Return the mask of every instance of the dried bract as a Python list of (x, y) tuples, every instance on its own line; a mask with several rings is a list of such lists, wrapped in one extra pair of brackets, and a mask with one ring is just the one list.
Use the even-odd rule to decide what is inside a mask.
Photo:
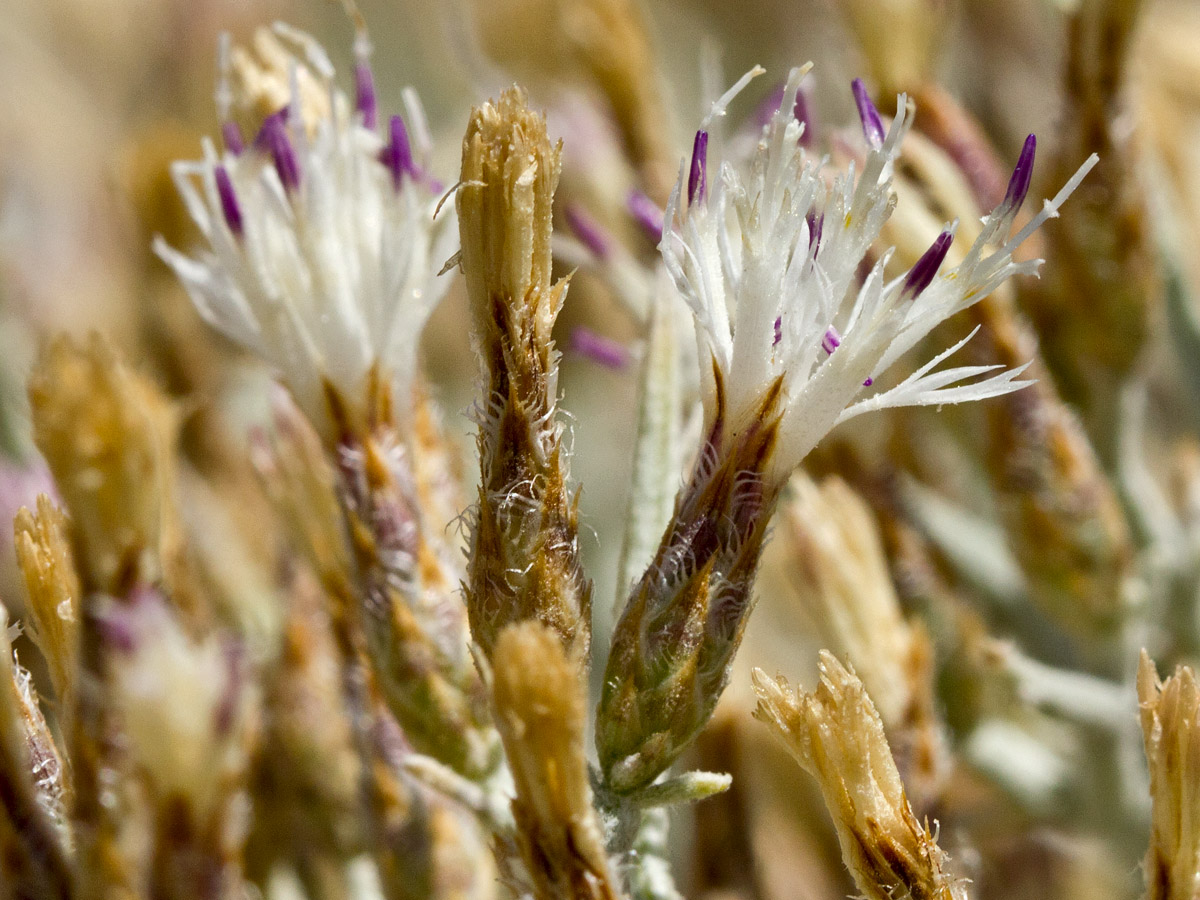
[(1148, 900), (1194, 900), (1200, 888), (1200, 700), (1200, 690), (1192, 667), (1181, 666), (1164, 682), (1160, 681), (1154, 664), (1143, 650), (1140, 661), (1137, 682), (1141, 722), (1150, 776), (1150, 788), (1153, 804), (1151, 839), (1144, 864)]
[(70, 546), (70, 535), (66, 518), (46, 495), (38, 495), (36, 513), (24, 508), (19, 511), (14, 522), (17, 557), (26, 590), (29, 633), (48, 663), (60, 716), (69, 717), (74, 701), (79, 658), (79, 623), (82, 599), (82, 590)]
[(65, 820), (64, 766), (47, 724), (40, 711), (29, 673), (16, 662), (10, 641), (7, 611), (0, 605), (0, 797), (0, 850), (3, 862), (0, 896), (38, 900), (64, 900), (71, 895), (71, 872), (69, 866), (70, 832)]
[(586, 708), (583, 686), (573, 661), (565, 654), (557, 634), (538, 622), (527, 622), (508, 626), (499, 635), (492, 656), (494, 678), (493, 701), (497, 724), (502, 736), (517, 789), (513, 807), (523, 859), (537, 900), (614, 900), (618, 895), (605, 851), (603, 833), (591, 799), (585, 751)]
[(462, 181), (457, 197), (462, 241), (461, 265), (466, 276), (475, 340), (483, 363), (484, 397), (478, 411), (482, 479), (470, 549), (468, 608), (473, 636), (489, 654), (504, 625), (533, 618), (554, 629), (577, 659), (586, 658), (590, 639), (591, 587), (583, 575), (578, 555), (576, 500), (569, 494), (566, 450), (557, 409), (558, 357), (550, 334), (566, 294), (567, 282), (551, 280), (551, 210), (559, 175), (561, 146), (549, 142), (544, 117), (528, 109), (524, 93), (513, 87), (496, 102), (476, 107), (463, 140)]

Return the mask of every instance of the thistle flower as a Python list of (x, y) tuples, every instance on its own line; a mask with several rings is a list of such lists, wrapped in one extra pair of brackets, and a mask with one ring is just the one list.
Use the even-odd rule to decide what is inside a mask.
[[(240, 52), (233, 61), (240, 89), (231, 92), (226, 71), (217, 92), (226, 149), (219, 156), (207, 141), (204, 161), (175, 165), (176, 182), (209, 247), (193, 260), (156, 242), (209, 323), (277, 368), (295, 400), (318, 431), (337, 471), (330, 484), (297, 423), (277, 404), (284, 441), (303, 446), (299, 464), (271, 465), (279, 502), (296, 506), (287, 516), (338, 605), (343, 649), (354, 643), (348, 623), (360, 628), (383, 695), (417, 747), (474, 776), (495, 766), (496, 736), (480, 721), (486, 709), (478, 677), (468, 658), (466, 617), (455, 595), (462, 576), (455, 542), (443, 534), (444, 519), (430, 524), (422, 508), (443, 452), (415, 384), (418, 343), (425, 320), (447, 285), (436, 268), (451, 254), (455, 235), (451, 216), (435, 217), (440, 186), (428, 173), (429, 139), (420, 103), (406, 90), (407, 119), (393, 115), (381, 129), (366, 35), (359, 23), (354, 104), (336, 87), (332, 65), (315, 39), (280, 24), (255, 40), (261, 63)], [(248, 146), (229, 114), (232, 105), (255, 108), (275, 97), (282, 82), (291, 85), (286, 106), (272, 110)], [(344, 517), (350, 539), (348, 549), (339, 532)], [(222, 69), (228, 68), (228, 49), (222, 44)]]
[(578, 559), (576, 501), (567, 490), (568, 469), (557, 405), (558, 356), (550, 333), (566, 294), (567, 281), (551, 282), (551, 207), (559, 176), (561, 145), (549, 142), (544, 117), (529, 110), (523, 92), (513, 87), (496, 102), (475, 108), (463, 141), (462, 185), (457, 197), (462, 238), (462, 267), (466, 276), (475, 339), (483, 365), (485, 399), (478, 413), (482, 478), (476, 521), (472, 527), (467, 601), (473, 637), (489, 653), (504, 625), (535, 618), (555, 630), (579, 661), (587, 657), (590, 638), (591, 590)]
[(891, 900), (902, 897), (936, 900), (966, 900), (964, 883), (953, 878), (945, 869), (946, 858), (927, 826), (919, 822), (908, 800), (875, 707), (853, 670), (843, 667), (830, 653), (822, 651), (820, 658), (820, 682), (815, 692), (794, 694), (782, 679), (773, 680), (756, 668), (753, 681), (760, 701), (754, 715), (766, 724), (797, 761), (817, 781), (834, 821), (843, 858), (862, 896), (871, 900)]
[[(875, 389), (875, 382), (940, 322), (979, 301), (1011, 276), (1036, 273), (1041, 261), (1014, 262), (1014, 250), (1059, 208), (1097, 160), (1090, 158), (1047, 206), (1013, 236), (1007, 236), (1029, 189), (1032, 147), (1020, 157), (1004, 201), (989, 215), (980, 235), (959, 265), (940, 273), (957, 228), (952, 223), (908, 272), (891, 280), (883, 277), (890, 253), (876, 260), (858, 291), (851, 287), (892, 208), (891, 174), (912, 114), (903, 95), (887, 133), (875, 108), (860, 89), (857, 94), (868, 149), (861, 173), (855, 179), (854, 164), (828, 188), (818, 163), (807, 158), (799, 139), (803, 127), (792, 112), (804, 69), (790, 75), (783, 101), (765, 131), (745, 176), (726, 161), (711, 180), (701, 129), (686, 182), (682, 171), (665, 217), (676, 226), (663, 234), (662, 258), (697, 320), (703, 358), (711, 357), (725, 387), (726, 416), (737, 426), (778, 379), (782, 387), (780, 450), (768, 470), (774, 482), (785, 476), (836, 425), (871, 410), (912, 405), (937, 405), (983, 399), (1021, 388), (1021, 368), (995, 372), (995, 366), (936, 369), (966, 341), (941, 353), (891, 389)], [(706, 393), (710, 421), (716, 416), (715, 374)], [(720, 113), (739, 84), (713, 108)]]
[(1144, 867), (1148, 900), (1192, 900), (1200, 889), (1200, 797), (1197, 792), (1200, 781), (1200, 691), (1194, 671), (1183, 665), (1165, 682), (1160, 681), (1154, 664), (1143, 649), (1139, 665), (1137, 685), (1146, 755), (1150, 771), (1150, 790), (1153, 801), (1152, 830)]
[(661, 251), (664, 264), (694, 316), (702, 363), (706, 425), (698, 465), (677, 499), (675, 513), (650, 568), (637, 584), (614, 632), (597, 725), (597, 746), (607, 782), (619, 794), (644, 788), (673, 761), (706, 721), (723, 689), (752, 604), (752, 584), (770, 513), (788, 474), (833, 427), (867, 411), (898, 406), (956, 403), (996, 396), (1021, 388), (1023, 366), (996, 373), (997, 365), (935, 369), (970, 339), (956, 343), (890, 389), (877, 389), (874, 382), (945, 318), (974, 304), (1012, 275), (1036, 272), (1039, 262), (1014, 262), (1012, 252), (1060, 206), (1094, 162), (1092, 158), (1026, 227), (1007, 237), (1028, 190), (1033, 155), (1022, 154), (1003, 202), (988, 216), (980, 235), (958, 266), (941, 274), (956, 228), (950, 225), (907, 273), (889, 280), (883, 277), (890, 251), (873, 264), (858, 290), (851, 287), (892, 208), (891, 173), (911, 114), (903, 96), (895, 118), (888, 129), (859, 83), (855, 90), (867, 147), (862, 173), (856, 179), (854, 164), (828, 187), (820, 165), (808, 159), (800, 140), (804, 126), (793, 115), (804, 68), (791, 71), (778, 109), (766, 126), (746, 175), (724, 162), (714, 178), (709, 176), (707, 126), (759, 70), (749, 73), (719, 100), (695, 137), (690, 166), (683, 166), (667, 208)]
[[(407, 119), (395, 114), (381, 128), (364, 43), (359, 46), (358, 94), (354, 104), (335, 86), (333, 67), (319, 45), (309, 37), (277, 25), (276, 35), (294, 48), (285, 65), (292, 78), (288, 103), (265, 117), (255, 139), (242, 147), (238, 129), (226, 120), (224, 151), (205, 139), (201, 161), (175, 163), (171, 172), (206, 246), (190, 258), (157, 239), (154, 250), (174, 269), (203, 318), (218, 330), (277, 369), (308, 416), (327, 437), (339, 429), (326, 404), (331, 392), (343, 406), (352, 426), (370, 418), (379, 393), (393, 394), (406, 409), (422, 326), (449, 282), (436, 276), (456, 239), (451, 215), (435, 216), (440, 185), (427, 174), (430, 145), (423, 112), (414, 91), (404, 91)], [(300, 107), (300, 72), (320, 85), (329, 102)]]

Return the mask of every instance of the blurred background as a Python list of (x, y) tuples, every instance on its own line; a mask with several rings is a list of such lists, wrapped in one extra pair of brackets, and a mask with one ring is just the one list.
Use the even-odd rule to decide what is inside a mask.
[[(919, 132), (956, 168), (952, 178), (915, 156), (897, 217), (916, 253), (930, 242), (925, 223), (901, 214), (910, 199), (939, 223), (959, 215), (950, 181), (988, 209), (1030, 131), (1041, 139), (1035, 194), (1049, 196), (1092, 150), (1103, 159), (1060, 232), (1046, 235), (1047, 276), (1037, 288), (1019, 286), (1020, 328), (993, 311), (991, 343), (1023, 362), (1040, 347), (1053, 397), (1038, 401), (1082, 424), (1009, 435), (976, 412), (921, 413), (838, 438), (812, 460), (813, 473), (845, 476), (871, 502), (905, 609), (929, 619), (937, 654), (937, 707), (958, 764), (927, 809), (944, 821), (943, 839), (986, 898), (1133, 896), (1146, 832), (1147, 800), (1118, 769), (1139, 766), (1140, 736), (1108, 732), (1053, 689), (990, 643), (968, 639), (974, 628), (1021, 644), (1026, 662), (1130, 684), (1129, 647), (1148, 641), (1165, 661), (1193, 660), (1198, 646), (1195, 520), (1200, 516), (1200, 289), (1200, 5), (1192, 0), (1084, 2), (961, 0), (647, 0), (639, 5), (578, 0), (362, 0), (383, 110), (398, 109), (403, 86), (416, 86), (430, 116), (438, 157), (435, 174), (452, 185), (470, 105), (518, 80), (565, 142), (562, 196), (635, 245), (623, 206), (632, 186), (661, 203), (698, 122), (718, 94), (756, 63), (768, 70), (737, 102), (726, 126), (732, 142), (791, 67), (812, 60), (811, 119), (834, 151), (841, 131), (858, 128), (848, 82), (863, 76), (886, 114), (900, 90), (916, 96)], [(246, 44), (258, 26), (279, 18), (317, 35), (342, 73), (350, 72), (353, 30), (341, 4), (319, 0), (5, 0), (0, 18), (0, 520), (46, 486), (29, 438), (23, 379), (42, 339), (58, 331), (102, 331), (182, 402), (183, 440), (202, 467), (215, 442), (235, 447), (264, 412), (267, 376), (206, 328), (149, 246), (155, 233), (186, 248), (190, 227), (166, 170), (171, 160), (198, 156), (200, 136), (218, 131), (213, 102), (216, 37), (224, 30)], [(751, 720), (744, 672), (698, 752), (699, 766), (735, 773), (736, 790), (701, 807), (699, 822), (679, 828), (688, 896), (837, 897), (849, 892), (819, 802)], [(611, 625), (636, 406), (639, 324), (587, 270), (576, 278), (562, 321), (564, 407), (570, 414), (588, 571), (596, 583), (597, 647)], [(821, 633), (794, 610), (796, 586), (768, 558), (761, 603), (741, 656), (747, 663), (810, 679)], [(466, 341), (461, 286), (444, 301), (425, 337), (425, 366), (471, 470), (469, 419), (477, 366)], [(621, 369), (571, 351), (570, 332), (582, 327), (622, 344), (634, 360)], [(1030, 483), (1054, 485), (1068, 479), (1074, 499), (1042, 517), (1014, 512)], [(1060, 513), (1084, 534), (1055, 562)], [(1010, 465), (1023, 440), (1050, 452), (1053, 459)], [(11, 557), (0, 564), (0, 596), (17, 598)], [(1045, 716), (998, 715), (1013, 696)], [(636, 14), (626, 34), (604, 17), (616, 7)], [(903, 504), (892, 475), (904, 472)]]

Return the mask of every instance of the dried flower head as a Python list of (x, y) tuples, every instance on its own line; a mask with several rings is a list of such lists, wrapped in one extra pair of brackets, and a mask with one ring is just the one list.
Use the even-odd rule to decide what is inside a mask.
[(1137, 681), (1141, 723), (1150, 775), (1150, 790), (1153, 801), (1152, 832), (1144, 866), (1148, 900), (1193, 900), (1200, 889), (1200, 702), (1200, 691), (1193, 668), (1181, 666), (1164, 682), (1160, 681), (1154, 663), (1143, 650), (1140, 660)]
[(576, 500), (567, 491), (567, 460), (557, 408), (558, 356), (550, 334), (566, 294), (567, 281), (551, 282), (551, 210), (560, 170), (561, 145), (549, 142), (544, 117), (528, 109), (523, 91), (513, 87), (496, 102), (475, 108), (463, 142), (462, 183), (457, 198), (462, 239), (461, 264), (466, 277), (475, 338), (482, 361), (485, 397), (478, 412), (482, 478), (477, 515), (471, 536), (468, 606), (473, 637), (489, 652), (501, 628), (512, 622), (535, 618), (553, 628), (580, 659), (586, 657), (590, 638), (591, 587), (583, 575), (578, 556)]
[(938, 900), (966, 900), (965, 887), (945, 870), (946, 857), (926, 825), (920, 824), (910, 805), (886, 739), (878, 712), (853, 670), (845, 668), (830, 654), (823, 651), (820, 658), (820, 683), (813, 693), (793, 693), (782, 679), (772, 679), (756, 668), (753, 681), (760, 701), (755, 716), (765, 723), (805, 770), (816, 779), (835, 824), (843, 859), (863, 897), (873, 900), (904, 898)]
[[(488, 0), (474, 4), (484, 50), (518, 79), (538, 92), (547, 80), (553, 90), (565, 81), (586, 80), (604, 97), (629, 161), (638, 171), (643, 188), (659, 203), (664, 202), (673, 178), (674, 160), (667, 138), (671, 130), (663, 127), (666, 111), (652, 46), (641, 5), (631, 0), (521, 0), (517, 2)], [(539, 53), (529, 54), (528, 47), (537, 44)]]
[[(364, 43), (359, 45), (358, 91), (354, 104), (335, 86), (333, 67), (319, 45), (308, 36), (277, 25), (274, 38), (260, 38), (260, 50), (269, 45), (274, 71), (287, 71), (290, 88), (284, 103), (269, 112), (254, 139), (243, 146), (238, 128), (226, 117), (222, 153), (206, 139), (202, 161), (176, 163), (172, 170), (180, 192), (207, 245), (192, 258), (156, 240), (155, 250), (175, 271), (201, 314), (211, 325), (276, 368), (308, 416), (327, 438), (338, 436), (326, 402), (331, 391), (354, 427), (377, 413), (373, 407), (394, 397), (406, 410), (422, 326), (449, 282), (436, 276), (443, 261), (453, 253), (455, 231), (451, 215), (434, 216), (441, 187), (429, 174), (430, 140), (420, 104), (412, 90), (405, 91), (406, 118), (395, 114), (381, 127)], [(299, 85), (313, 82), (328, 102), (306, 104)], [(243, 74), (241, 90), (254, 80)]]
[(65, 336), (49, 343), (30, 378), (29, 391), (35, 441), (48, 463), (72, 517), (79, 573), (87, 589), (119, 594), (135, 581), (152, 582), (162, 577), (174, 551), (170, 544), (172, 457), (176, 417), (155, 385), (129, 369), (97, 334), (82, 345)]
[(565, 653), (558, 635), (540, 622), (525, 622), (507, 626), (499, 635), (492, 654), (494, 710), (517, 788), (513, 808), (525, 865), (537, 900), (610, 900), (618, 896), (604, 846), (603, 833), (592, 801), (585, 750), (586, 712), (584, 690), (576, 665)]

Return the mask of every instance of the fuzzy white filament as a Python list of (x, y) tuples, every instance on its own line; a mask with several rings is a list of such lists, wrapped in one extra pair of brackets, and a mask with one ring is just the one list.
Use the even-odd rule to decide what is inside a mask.
[(421, 330), (450, 279), (436, 277), (442, 263), (456, 250), (457, 230), (451, 205), (434, 217), (440, 187), (426, 175), (428, 129), (414, 93), (406, 90), (404, 100), (415, 135), (415, 162), (403, 122), (394, 116), (388, 140), (364, 124), (375, 115), (354, 107), (332, 82), (333, 72), (318, 44), (277, 27), (276, 34), (298, 46), (304, 61), (292, 60), (292, 83), (302, 63), (329, 92), (328, 113), (303, 119), (295, 86), (289, 106), (272, 116), (252, 145), (218, 152), (211, 141), (204, 141), (202, 161), (176, 163), (171, 171), (188, 210), (207, 244), (190, 257), (156, 239), (154, 249), (175, 271), (201, 314), (211, 325), (276, 368), (314, 422), (324, 417), (323, 382), (329, 382), (350, 404), (361, 402), (368, 373), (376, 363), (392, 376), (401, 407), (407, 402)]
[[(895, 205), (891, 175), (911, 120), (912, 108), (903, 94), (898, 99), (895, 116), (882, 141), (869, 141), (860, 175), (852, 164), (829, 185), (823, 172), (829, 159), (809, 159), (800, 141), (804, 126), (792, 113), (806, 68), (791, 70), (782, 98), (745, 170), (724, 161), (706, 194), (707, 137), (697, 140), (690, 173), (683, 169), (668, 202), (661, 251), (664, 265), (695, 316), (702, 360), (711, 357), (724, 380), (728, 419), (736, 429), (771, 382), (782, 377), (786, 402), (772, 475), (782, 479), (836, 424), (876, 408), (975, 401), (1013, 391), (1029, 383), (1018, 378), (1024, 369), (998, 371), (996, 365), (937, 369), (965, 340), (939, 355), (890, 390), (871, 393), (875, 380), (942, 321), (982, 299), (1013, 274), (1036, 274), (1041, 261), (1015, 262), (1012, 253), (1041, 224), (1054, 214), (1096, 161), (1094, 155), (1031, 222), (1010, 239), (1007, 234), (1016, 212), (1011, 196), (985, 219), (983, 230), (961, 264), (945, 272), (938, 271), (954, 236), (953, 224), (908, 274), (889, 280), (883, 275), (892, 251), (883, 253), (856, 290), (855, 278)], [(876, 133), (878, 118), (872, 106), (863, 121)], [(709, 414), (716, 394), (707, 370)]]

